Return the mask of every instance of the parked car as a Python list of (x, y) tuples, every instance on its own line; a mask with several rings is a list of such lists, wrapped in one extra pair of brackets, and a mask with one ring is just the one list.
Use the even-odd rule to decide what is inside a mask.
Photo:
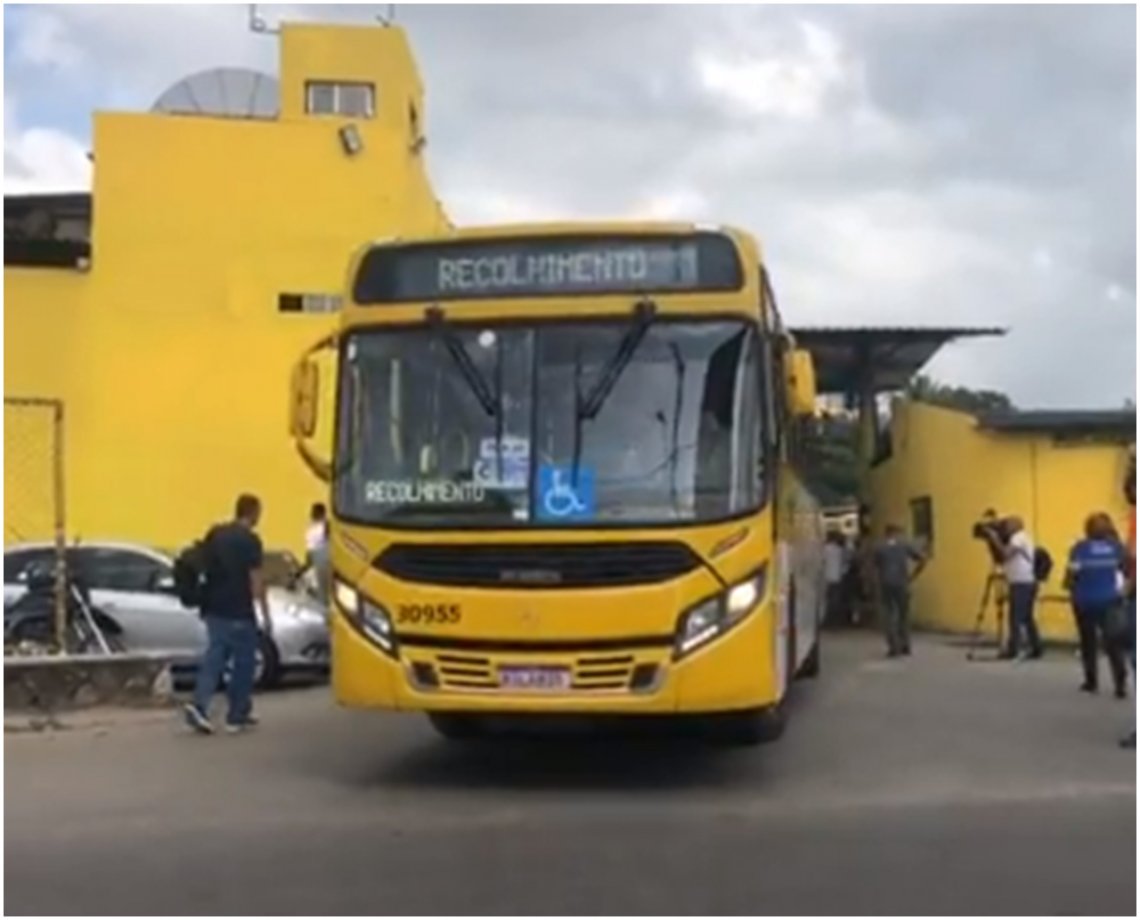
[[(205, 647), (205, 627), (196, 610), (185, 608), (174, 593), (173, 555), (141, 545), (109, 542), (86, 542), (67, 548), (68, 567), (76, 582), (86, 590), (92, 606), (117, 627), (115, 646), (125, 650), (175, 653), (181, 665), (192, 665)], [(262, 635), (258, 650), (257, 685), (271, 687), (287, 672), (299, 671), (323, 673), (327, 671), (329, 648), (327, 612), (314, 598), (295, 588), (300, 582), (299, 567), (288, 553), (267, 552), (268, 598), (274, 636)], [(50, 543), (14, 545), (5, 549), (4, 572), (5, 641), (20, 642), (20, 630), (41, 635), (44, 625), (16, 615), (30, 579), (36, 571), (54, 565), (55, 549)]]

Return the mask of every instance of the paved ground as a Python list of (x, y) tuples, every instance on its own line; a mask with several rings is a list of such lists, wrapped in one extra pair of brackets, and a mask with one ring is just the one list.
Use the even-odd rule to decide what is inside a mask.
[(1135, 758), (1113, 744), (1131, 704), (1076, 693), (1077, 665), (1068, 652), (1034, 664), (965, 663), (962, 652), (928, 639), (909, 661), (884, 662), (877, 642), (832, 636), (821, 680), (800, 686), (789, 733), (774, 747), (728, 752), (667, 738), (508, 739), (471, 748), (439, 742), (421, 719), (338, 711), (322, 689), (277, 693), (261, 701), (265, 723), (256, 736), (204, 738), (186, 736), (166, 718), (136, 717), (111, 727), (6, 736), (5, 909), (8, 913), (319, 913), (577, 913), (1134, 914), (1136, 906)]

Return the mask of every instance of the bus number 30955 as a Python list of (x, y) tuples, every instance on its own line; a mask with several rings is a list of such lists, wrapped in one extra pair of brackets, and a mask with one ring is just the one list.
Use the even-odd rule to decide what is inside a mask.
[(401, 604), (397, 610), (397, 622), (415, 624), (453, 624), (461, 621), (461, 607), (457, 604)]

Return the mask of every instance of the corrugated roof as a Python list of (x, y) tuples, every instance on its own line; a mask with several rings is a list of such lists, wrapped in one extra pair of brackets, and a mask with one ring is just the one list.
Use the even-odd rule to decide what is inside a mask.
[(1015, 433), (1098, 434), (1135, 434), (1136, 424), (1136, 413), (1134, 409), (1115, 410), (1060, 410), (1006, 411), (983, 413), (977, 416), (979, 427), (986, 430)]
[(979, 327), (973, 326), (951, 327), (897, 326), (798, 326), (790, 330), (797, 339), (801, 336), (812, 337), (830, 337), (834, 336), (851, 338), (870, 337), (926, 338), (931, 337), (950, 338), (980, 336), (1003, 336), (1008, 330), (1002, 327)]
[(817, 327), (795, 327), (790, 330), (797, 343), (812, 353), (816, 369), (817, 387), (821, 393), (847, 393), (856, 387), (863, 368), (869, 366), (875, 391), (900, 389), (946, 344), (958, 338), (1005, 335), (1006, 330), (998, 327), (887, 327), (864, 326), (852, 327), (821, 326)]

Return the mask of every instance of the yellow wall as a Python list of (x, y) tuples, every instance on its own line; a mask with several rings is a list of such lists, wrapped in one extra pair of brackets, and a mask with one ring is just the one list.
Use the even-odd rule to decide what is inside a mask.
[[(289, 25), (282, 36), (282, 117), (276, 122), (151, 114), (100, 113), (94, 118), (94, 218), (92, 268), (87, 272), (5, 268), (5, 395), (50, 396), (66, 400), (68, 530), (72, 536), (112, 537), (177, 547), (229, 512), (237, 491), (252, 490), (266, 499), (266, 543), (297, 549), (309, 504), (324, 492), (298, 460), (285, 430), (289, 367), (303, 348), (333, 326), (334, 315), (279, 314), (278, 293), (341, 293), (350, 253), (369, 238), (443, 230), (447, 223), (411, 138), (408, 102), (423, 110), (419, 79), (402, 31), (395, 29)], [(378, 119), (355, 121), (365, 142), (362, 154), (347, 157), (336, 134), (342, 119), (305, 116), (298, 107), (305, 78), (372, 79), (377, 85)]]
[[(932, 499), (934, 528), (933, 551), (929, 565), (914, 585), (914, 621), (935, 628), (963, 632), (973, 629), (990, 561), (984, 546), (969, 535), (973, 524), (987, 507), (994, 507), (1002, 515), (1021, 515), (1034, 539), (1052, 553), (1056, 565), (1038, 610), (1038, 621), (1046, 638), (1073, 638), (1074, 631), (1066, 597), (1059, 588), (1069, 547), (1081, 536), (1084, 518), (1093, 510), (1107, 510), (1117, 521), (1125, 520), (1126, 508), (1121, 490), (1126, 448), (1109, 444), (1063, 445), (1043, 435), (1010, 435), (980, 431), (972, 415), (918, 403), (900, 402), (895, 405), (892, 423), (892, 457), (872, 471), (872, 516), (876, 535), (890, 521), (911, 530), (910, 500), (927, 496)], [(991, 605), (984, 627), (992, 635), (995, 611)]]

